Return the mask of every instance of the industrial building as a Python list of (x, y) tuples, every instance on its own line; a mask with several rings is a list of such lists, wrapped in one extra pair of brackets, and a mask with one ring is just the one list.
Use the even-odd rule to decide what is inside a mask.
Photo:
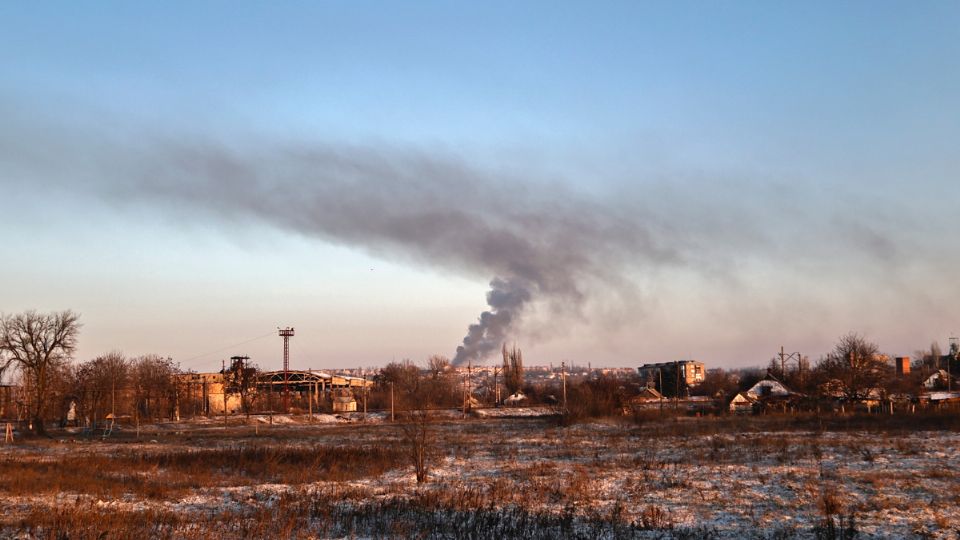
[(645, 364), (638, 368), (638, 372), (641, 378), (658, 387), (661, 378), (676, 381), (676, 375), (679, 371), (679, 381), (682, 386), (687, 387), (693, 387), (703, 382), (705, 377), (705, 363), (694, 360), (677, 360), (679, 361)]
[[(291, 370), (286, 372), (282, 371), (257, 372), (254, 385), (249, 394), (251, 400), (256, 401), (259, 408), (279, 408), (281, 400), (286, 392), (291, 404), (305, 408), (322, 406), (331, 403), (333, 392), (337, 390), (358, 391), (373, 386), (373, 381), (363, 378), (309, 370), (305, 371)], [(239, 413), (242, 409), (241, 396), (239, 392), (224, 392), (224, 374), (219, 372), (211, 373), (188, 373), (180, 375), (180, 381), (185, 385), (187, 394), (185, 402), (192, 404), (198, 414), (223, 414), (224, 410), (228, 413)]]

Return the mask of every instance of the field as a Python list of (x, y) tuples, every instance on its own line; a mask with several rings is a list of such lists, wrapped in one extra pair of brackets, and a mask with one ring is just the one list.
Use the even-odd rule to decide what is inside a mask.
[(552, 418), (441, 419), (427, 425), (428, 482), (417, 484), (407, 438), (400, 427), (380, 419), (365, 423), (309, 423), (301, 418), (278, 417), (271, 426), (258, 419), (224, 426), (213, 421), (148, 426), (137, 435), (127, 428), (106, 439), (56, 431), (51, 439), (26, 439), (0, 448), (0, 498), (3, 538), (374, 538), (385, 537), (440, 538), (957, 538), (960, 534), (960, 473), (957, 468), (960, 440), (953, 415), (918, 417), (833, 417), (825, 419), (783, 417), (627, 419), (560, 425)]

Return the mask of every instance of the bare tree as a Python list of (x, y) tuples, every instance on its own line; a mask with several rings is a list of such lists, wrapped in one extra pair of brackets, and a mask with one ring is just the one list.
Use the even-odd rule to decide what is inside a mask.
[(433, 378), (441, 378), (451, 367), (451, 363), (448, 357), (440, 355), (433, 355), (428, 358), (428, 370)]
[(399, 425), (409, 457), (414, 466), (417, 483), (423, 483), (427, 481), (430, 465), (436, 452), (430, 411), (426, 407), (413, 410), (405, 411), (401, 416), (402, 421)]
[(250, 392), (256, 389), (257, 376), (259, 372), (258, 366), (248, 363), (249, 357), (245, 356), (233, 356), (228, 371), (224, 374), (226, 383), (225, 389), (229, 393), (240, 395), (241, 407), (245, 415), (249, 418), (250, 412)]
[(381, 370), (381, 376), (388, 382), (393, 383), (397, 394), (400, 410), (398, 427), (402, 440), (415, 471), (417, 482), (422, 483), (427, 481), (430, 465), (437, 452), (431, 410), (436, 404), (435, 395), (436, 385), (432, 377), (427, 378), (411, 363), (399, 364), (393, 363)]
[(462, 400), (460, 384), (458, 384), (456, 371), (447, 357), (440, 355), (434, 355), (429, 357), (427, 361), (429, 377), (425, 391), (429, 393), (431, 401), (435, 406), (456, 406)]
[(122, 409), (124, 390), (128, 385), (130, 367), (129, 363), (122, 353), (114, 351), (90, 360), (79, 365), (74, 372), (74, 382), (72, 391), (80, 398), (81, 405), (85, 413), (92, 413), (94, 423), (108, 413), (117, 414), (118, 398)]
[(9, 369), (15, 365), (14, 359), (12, 357), (5, 349), (0, 348), (0, 383), (2, 383), (4, 376)]
[(824, 377), (839, 384), (840, 389), (849, 401), (862, 401), (868, 399), (874, 390), (881, 389), (890, 372), (890, 367), (879, 353), (878, 346), (857, 333), (852, 332), (840, 338), (833, 351), (822, 360), (818, 367)]
[(4, 350), (21, 370), (32, 390), (28, 407), (35, 434), (45, 434), (44, 424), (50, 400), (49, 387), (51, 376), (59, 367), (68, 362), (75, 350), (80, 327), (79, 315), (69, 310), (59, 312), (41, 313), (30, 311), (0, 318), (0, 349)]
[(508, 351), (505, 342), (502, 347), (503, 363), (504, 384), (511, 395), (516, 393), (522, 389), (524, 382), (524, 376), (522, 360), (522, 353), (519, 349), (515, 347), (510, 351)]
[(162, 416), (172, 416), (176, 407), (179, 388), (176, 376), (180, 371), (178, 366), (169, 358), (164, 358), (157, 355), (147, 355), (133, 359), (131, 367), (131, 376), (135, 393), (136, 411), (139, 418), (152, 419)]

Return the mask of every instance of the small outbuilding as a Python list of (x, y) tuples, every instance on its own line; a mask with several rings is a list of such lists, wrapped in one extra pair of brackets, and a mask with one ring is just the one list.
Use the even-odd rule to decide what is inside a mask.
[(341, 388), (334, 391), (332, 398), (333, 413), (355, 412), (357, 409), (357, 403), (351, 391), (345, 388)]
[(729, 404), (729, 411), (738, 414), (748, 414), (753, 413), (758, 402), (757, 398), (746, 392), (738, 392), (731, 400)]

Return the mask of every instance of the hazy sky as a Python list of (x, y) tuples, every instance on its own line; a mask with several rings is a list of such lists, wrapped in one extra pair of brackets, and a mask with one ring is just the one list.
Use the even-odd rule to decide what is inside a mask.
[(3, 2), (0, 6), (0, 181), (2, 244), (0, 311), (76, 309), (82, 315), (81, 360), (111, 350), (169, 355), (191, 370), (218, 369), (222, 357), (245, 352), (264, 368), (279, 368), (282, 349), (276, 326), (294, 326), (292, 366), (320, 368), (370, 366), (437, 353), (452, 356), (482, 312), (497, 306), (479, 348), (507, 339), (522, 347), (528, 364), (571, 362), (621, 366), (694, 357), (714, 366), (764, 365), (781, 344), (817, 359), (846, 331), (864, 332), (890, 354), (906, 354), (959, 332), (957, 285), (960, 177), (960, 2), (476, 2), (350, 2), (261, 3)]

